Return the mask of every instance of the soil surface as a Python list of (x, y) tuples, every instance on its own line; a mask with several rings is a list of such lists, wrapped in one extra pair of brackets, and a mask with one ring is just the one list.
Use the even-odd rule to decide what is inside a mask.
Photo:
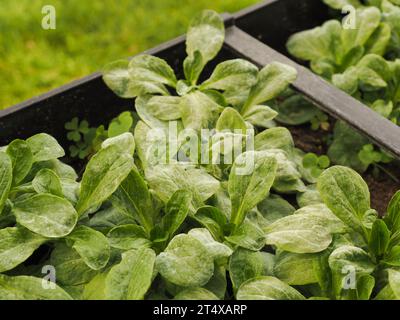
[[(397, 182), (387, 174), (381, 171), (377, 177), (371, 170), (369, 170), (361, 175), (368, 184), (371, 196), (371, 207), (377, 210), (381, 216), (386, 213), (386, 209), (392, 196), (400, 189), (400, 182)], [(329, 132), (321, 130), (315, 131), (311, 130), (309, 125), (305, 125), (303, 126), (286, 126), (292, 133), (296, 146), (306, 152), (312, 152), (319, 155), (326, 154), (327, 148), (326, 137)], [(384, 165), (384, 168), (400, 181), (400, 168), (399, 164), (391, 164), (387, 165)]]

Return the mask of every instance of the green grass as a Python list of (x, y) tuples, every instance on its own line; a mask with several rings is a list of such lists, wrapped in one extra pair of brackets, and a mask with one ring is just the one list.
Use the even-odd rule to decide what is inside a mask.
[[(135, 54), (185, 32), (188, 23), (192, 16), (203, 9), (213, 9), (219, 12), (233, 12), (257, 2), (257, 0), (188, 0), (184, 1), (170, 0), (106, 0), (98, 1), (76, 0), (29, 0), (7, 1), (1, 0), (0, 12), (0, 109), (4, 108), (101, 69), (108, 62)], [(41, 26), (42, 17), (41, 8), (48, 4), (54, 5), (57, 13), (57, 30), (43, 30)]]

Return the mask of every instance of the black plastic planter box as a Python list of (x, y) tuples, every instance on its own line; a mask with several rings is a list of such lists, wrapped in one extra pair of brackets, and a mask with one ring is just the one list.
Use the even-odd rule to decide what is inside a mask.
[[(295, 32), (319, 25), (331, 16), (328, 9), (320, 0), (269, 0), (233, 15), (224, 15), (227, 28), (225, 45), (219, 56), (208, 68), (212, 68), (217, 62), (236, 57), (242, 57), (262, 66), (274, 60), (293, 65), (299, 72), (298, 80), (294, 84), (295, 89), (306, 96), (320, 108), (334, 117), (345, 121), (368, 137), (378, 145), (384, 148), (400, 159), (400, 128), (391, 122), (383, 118), (356, 100), (332, 86), (308, 70), (286, 57), (285, 43), (288, 37)], [(89, 121), (91, 125), (104, 124), (124, 110), (133, 109), (133, 101), (118, 98), (102, 83), (101, 74), (97, 73), (0, 112), (0, 146), (7, 144), (15, 138), (26, 138), (38, 132), (46, 132), (54, 136), (66, 147), (68, 143), (65, 136), (64, 124), (75, 116)], [(180, 37), (146, 52), (166, 59), (178, 74), (182, 74), (181, 67), (185, 54), (184, 37)]]

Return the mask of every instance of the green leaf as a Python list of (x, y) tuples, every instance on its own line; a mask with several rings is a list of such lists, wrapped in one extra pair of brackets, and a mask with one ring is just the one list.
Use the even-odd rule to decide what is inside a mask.
[(394, 294), (396, 298), (396, 300), (399, 300), (400, 298), (400, 272), (396, 270), (390, 269), (388, 271), (388, 277), (389, 285), (391, 290)]
[[(146, 87), (146, 83), (161, 83), (169, 86), (175, 88), (177, 81), (174, 72), (170, 66), (164, 60), (157, 57), (145, 54), (140, 54), (142, 55), (135, 56), (130, 62), (128, 67), (131, 80), (138, 84), (138, 87)], [(147, 93), (153, 93), (144, 91), (140, 94)]]
[(270, 195), (257, 205), (258, 209), (268, 224), (272, 223), (283, 217), (293, 214), (296, 210), (289, 202), (285, 200), (281, 197), (277, 195), (270, 194)]
[(44, 133), (40, 133), (31, 137), (26, 140), (26, 142), (31, 150), (33, 157), (33, 161), (36, 162), (46, 161), (56, 159), (63, 157), (65, 153), (63, 149), (53, 137), (49, 135)]
[(147, 101), (146, 108), (148, 109), (149, 113), (153, 115), (157, 118), (163, 121), (177, 120), (181, 118), (181, 111), (179, 105), (181, 100), (180, 97), (170, 96), (153, 96)]
[(90, 209), (100, 204), (108, 198), (118, 187), (121, 183), (128, 175), (134, 166), (133, 158), (127, 153), (122, 153), (117, 146), (113, 145), (100, 150), (96, 155), (92, 157), (87, 166), (81, 182), (81, 191), (77, 207), (77, 211), (80, 216)]
[(40, 194), (45, 193), (52, 194), (56, 196), (63, 197), (63, 192), (61, 182), (59, 178), (54, 171), (53, 171), (49, 169), (41, 169), (36, 175), (32, 182), (32, 185), (36, 192)]
[(272, 255), (264, 252), (257, 251), (256, 252), (241, 248), (237, 248), (234, 252), (231, 257), (229, 263), (229, 272), (233, 287), (236, 291), (245, 281), (261, 276), (268, 275), (265, 269), (269, 268), (274, 269), (267, 265), (268, 264), (272, 264), (273, 267), (274, 260)]
[(67, 238), (67, 243), (72, 242), (72, 248), (76, 250), (88, 266), (94, 270), (100, 270), (106, 266), (110, 258), (110, 246), (106, 237), (101, 233), (91, 228), (84, 226), (78, 226)]
[(291, 160), (289, 154), (284, 151), (280, 149), (271, 149), (264, 151), (266, 154), (275, 158), (278, 165), (275, 179), (273, 185), (274, 190), (280, 193), (286, 193), (305, 192), (306, 188), (301, 178), (301, 174), (298, 170), (295, 162)]
[(243, 115), (243, 117), (246, 121), (251, 123), (252, 125), (260, 127), (269, 128), (271, 125), (272, 120), (278, 116), (278, 112), (267, 106), (263, 105), (257, 105), (249, 107)]
[(177, 294), (174, 298), (174, 300), (200, 300), (204, 301), (209, 300), (219, 300), (219, 298), (213, 293), (203, 288), (190, 288), (184, 290)]
[(335, 48), (338, 42), (343, 29), (339, 21), (335, 20), (329, 20), (320, 27), (296, 33), (290, 37), (286, 45), (289, 53), (297, 58), (308, 61), (316, 61), (320, 59), (326, 59), (333, 62), (335, 61), (337, 52), (340, 48)]
[(224, 109), (224, 110), (221, 114), (216, 124), (216, 130), (221, 131), (228, 130), (231, 132), (237, 132), (234, 130), (241, 130), (241, 132), (239, 133), (245, 134), (247, 129), (246, 123), (245, 122), (241, 115), (235, 109), (228, 107)]
[(304, 296), (302, 295), (296, 290), (285, 283), (274, 277), (265, 276), (251, 279), (242, 284), (238, 291), (236, 295), (237, 300), (305, 300)]
[(109, 146), (113, 145), (117, 146), (120, 152), (126, 152), (133, 156), (135, 149), (135, 141), (133, 135), (129, 132), (120, 135), (109, 138), (102, 143), (102, 148), (104, 149), (108, 147)]
[(400, 267), (400, 246), (396, 245), (397, 246), (392, 247), (385, 257), (383, 262), (388, 265), (398, 267)]
[(48, 194), (38, 194), (21, 201), (16, 202), (13, 209), (15, 215), (18, 223), (30, 230), (43, 236), (50, 238), (59, 238), (68, 235), (74, 228), (77, 222), (78, 216), (74, 208), (70, 202), (62, 198)]
[(373, 224), (370, 236), (369, 243), (369, 248), (372, 253), (376, 256), (379, 257), (385, 254), (388, 248), (389, 243), (390, 239), (390, 232), (386, 225), (384, 221), (380, 219), (376, 219), (374, 223)]
[(78, 253), (77, 251), (63, 243), (58, 243), (52, 252), (49, 262), (49, 265), (55, 266), (57, 282), (64, 286), (76, 286), (85, 284), (92, 280), (98, 273), (98, 271), (94, 270), (89, 267)]
[(326, 219), (323, 217), (318, 217), (306, 214), (296, 214), (279, 219), (264, 229), (266, 236), (266, 243), (277, 246), (279, 249), (295, 253), (314, 253), (322, 251), (328, 247), (332, 240), (332, 237), (328, 228), (325, 227)]
[(359, 0), (323, 0), (324, 3), (333, 8), (338, 10), (342, 10), (342, 8), (348, 5), (350, 5), (356, 8), (360, 7), (362, 5)]
[(111, 198), (111, 202), (122, 211), (136, 219), (145, 229), (148, 234), (153, 227), (153, 221), (154, 211), (152, 203), (151, 196), (146, 183), (136, 168), (133, 168), (122, 182)]
[(368, 40), (374, 32), (378, 27), (380, 23), (381, 19), (381, 12), (375, 7), (369, 7), (362, 10), (357, 10), (356, 29), (343, 29), (341, 37), (344, 47), (348, 50), (356, 46), (361, 46), (365, 45)]
[(229, 178), (229, 183), (228, 187), (232, 205), (231, 222), (237, 226), (241, 224), (244, 219), (247, 212), (253, 208), (267, 196), (274, 181), (277, 168), (277, 161), (272, 157), (262, 152), (249, 152), (244, 153), (237, 157), (231, 171)]
[(161, 225), (163, 230), (168, 233), (170, 240), (175, 233), (179, 228), (185, 220), (189, 212), (192, 195), (190, 191), (186, 190), (179, 190), (174, 193), (170, 199), (166, 204), (165, 213), (161, 221)]
[(213, 257), (208, 251), (206, 247), (197, 239), (189, 235), (181, 234), (173, 238), (164, 252), (157, 256), (156, 267), (160, 274), (167, 280), (177, 285), (185, 287), (200, 287), (206, 284), (212, 276), (214, 271), (214, 261)]
[(0, 215), (2, 211), (8, 198), (9, 192), (12, 184), (13, 178), (13, 173), (12, 162), (10, 158), (6, 153), (2, 152), (0, 152)]
[(23, 180), (28, 174), (32, 167), (33, 163), (33, 156), (31, 150), (26, 142), (22, 140), (17, 139), (10, 143), (7, 148), (7, 153), (10, 158), (12, 162), (13, 170), (13, 184), (16, 185), (20, 184)]
[(254, 146), (257, 151), (267, 150), (274, 149), (280, 149), (284, 150), (288, 154), (292, 154), (294, 146), (294, 142), (291, 134), (289, 130), (283, 127), (276, 127), (265, 130), (255, 136)]
[(275, 260), (274, 271), (274, 275), (282, 281), (290, 285), (303, 285), (310, 284), (318, 282), (317, 274), (314, 269), (314, 265), (319, 262), (319, 256), (316, 254), (302, 254), (286, 252), (280, 252), (277, 256)]
[(380, 23), (378, 27), (371, 36), (368, 40), (365, 45), (366, 49), (366, 52), (384, 56), (391, 37), (391, 28), (389, 24), (385, 23)]
[[(110, 89), (117, 95), (123, 98), (133, 98), (137, 96), (138, 90), (132, 85), (128, 68), (130, 62), (126, 60), (119, 60), (106, 65), (103, 69), (103, 80)], [(159, 91), (164, 92), (163, 90), (154, 85), (157, 89), (156, 90), (152, 89), (158, 93)]]
[(218, 208), (211, 206), (206, 206), (199, 208), (194, 216), (194, 219), (199, 222), (202, 226), (206, 227), (213, 237), (218, 240), (222, 240), (224, 233), (224, 227), (227, 223), (227, 219), (223, 212), (221, 212)]
[(126, 111), (126, 112), (121, 113), (118, 117), (112, 120), (108, 128), (107, 134), (109, 138), (117, 137), (118, 136), (124, 133), (125, 133), (129, 132), (132, 126), (133, 122), (133, 120), (132, 115), (130, 111)]
[(323, 203), (323, 202), (317, 189), (316, 183), (312, 185), (308, 185), (306, 191), (302, 193), (298, 193), (296, 197), (297, 202), (299, 206), (300, 207), (304, 207), (306, 206), (319, 204)]
[(131, 224), (124, 225), (118, 226), (110, 230), (107, 236), (109, 240), (111, 247), (123, 250), (139, 249), (143, 247), (151, 247), (151, 242), (147, 238), (148, 236), (144, 228), (140, 226)]
[(317, 204), (305, 206), (295, 211), (294, 214), (305, 214), (310, 216), (310, 218), (314, 217), (317, 221), (322, 220), (324, 221), (324, 225), (332, 234), (337, 233), (347, 233), (352, 230), (348, 227), (323, 204), (319, 203)]
[(192, 202), (194, 207), (198, 208), (205, 205), (203, 203), (218, 191), (220, 185), (219, 181), (214, 178), (202, 169), (193, 168), (187, 167), (181, 164), (171, 164), (169, 165), (161, 165), (155, 166), (146, 170), (146, 178), (150, 186), (155, 192), (158, 197), (165, 203), (167, 203), (173, 194), (178, 190), (191, 190), (193, 197)]
[(278, 113), (276, 120), (283, 124), (292, 125), (297, 125), (304, 124), (312, 120), (316, 116), (318, 109), (312, 103), (305, 99), (302, 95), (297, 94), (293, 94), (286, 98), (281, 102), (277, 103), (273, 106), (274, 110)]
[(220, 106), (205, 94), (199, 91), (194, 91), (182, 97), (180, 106), (182, 115), (182, 121), (185, 128), (190, 129), (198, 130), (203, 129), (210, 129), (215, 127), (215, 124), (219, 116), (223, 109), (224, 108)]
[(367, 184), (364, 181), (360, 175), (354, 171), (352, 169), (340, 166), (334, 166), (324, 171), (320, 177), (319, 176), (317, 187), (324, 202), (331, 211), (340, 219), (350, 227), (358, 231), (362, 230), (361, 221), (366, 211), (370, 209), (370, 196)]
[(84, 286), (84, 290), (82, 294), (82, 299), (85, 300), (105, 300), (105, 284), (108, 273), (104, 272), (105, 273), (100, 273), (95, 276), (91, 281)]
[(256, 224), (247, 219), (242, 222), (229, 236), (225, 237), (226, 241), (240, 247), (255, 251), (261, 250), (265, 245), (265, 238), (263, 230)]
[(387, 213), (385, 217), (385, 221), (386, 221), (391, 231), (394, 232), (400, 230), (400, 191), (397, 191), (392, 197), (390, 201), (387, 209)]
[(329, 257), (329, 265), (332, 270), (341, 274), (343, 269), (352, 266), (357, 275), (364, 274), (368, 274), (372, 273), (375, 267), (369, 256), (365, 251), (360, 248), (348, 245), (344, 245), (334, 250)]
[(150, 287), (153, 277), (153, 272), (156, 256), (153, 250), (146, 248), (140, 248), (142, 249), (128, 251), (122, 254), (122, 259), (120, 263), (112, 268), (111, 269), (107, 276), (105, 284), (105, 290), (106, 298), (114, 300), (142, 300)]
[(369, 300), (373, 290), (375, 286), (375, 279), (373, 276), (369, 275), (364, 275), (362, 276), (361, 276), (357, 283), (357, 291), (359, 300)]
[(66, 293), (63, 289), (56, 285), (54, 289), (49, 290), (44, 288), (42, 284), (43, 279), (29, 276), (23, 276), (11, 277), (4, 275), (0, 275), (0, 300), (72, 300), (71, 296)]
[(276, 97), (286, 89), (297, 77), (297, 71), (293, 67), (279, 63), (275, 62), (268, 65), (261, 70), (258, 75), (257, 79), (257, 83), (253, 86), (251, 90), (247, 101), (242, 109), (242, 114), (245, 114), (248, 108), (254, 105), (258, 105), (262, 103), (270, 100)]
[[(184, 69), (184, 73), (187, 81), (189, 84), (194, 85), (196, 84), (198, 80), (206, 62), (204, 62), (200, 51), (196, 50), (195, 50), (193, 54), (188, 56), (184, 61), (183, 65)], [(178, 86), (182, 86), (183, 82), (179, 81), (178, 80), (177, 89), (178, 94), (183, 95), (181, 91), (182, 90), (178, 90)]]
[(46, 241), (46, 239), (27, 230), (18, 226), (13, 228), (5, 228), (0, 230), (0, 272), (8, 271), (12, 269), (20, 264), (30, 257), (35, 250)]
[(334, 138), (333, 142), (329, 148), (327, 153), (332, 162), (339, 165), (348, 166), (360, 172), (364, 172), (367, 168), (358, 158), (358, 154), (365, 144), (369, 143), (368, 139), (361, 135), (342, 121), (338, 121), (335, 125), (334, 134)]
[(254, 65), (246, 60), (240, 59), (231, 60), (225, 61), (217, 65), (212, 74), (211, 77), (200, 86), (200, 90), (209, 89), (213, 89), (225, 91), (234, 90), (240, 90), (245, 91), (251, 88), (255, 84), (257, 80), (258, 68)]
[(205, 10), (193, 18), (188, 29), (186, 37), (186, 49), (188, 56), (192, 57), (196, 51), (200, 51), (204, 65), (215, 57), (222, 47), (225, 34), (224, 24), (222, 18), (215, 12), (211, 10)]
[(224, 244), (214, 240), (211, 234), (207, 229), (203, 228), (195, 228), (188, 231), (188, 235), (193, 237), (200, 241), (207, 249), (209, 254), (213, 257), (216, 262), (225, 261), (231, 255), (233, 251), (228, 246)]

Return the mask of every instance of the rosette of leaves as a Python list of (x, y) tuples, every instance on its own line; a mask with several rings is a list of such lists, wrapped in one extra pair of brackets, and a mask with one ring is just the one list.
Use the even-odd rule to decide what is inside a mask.
[[(239, 110), (234, 104), (222, 106), (200, 89), (180, 96), (156, 94), (137, 97), (136, 106), (141, 120), (132, 126), (135, 134), (126, 132), (103, 141), (99, 149), (90, 159), (80, 181), (73, 169), (58, 160), (65, 153), (52, 136), (41, 134), (27, 139), (14, 141), (0, 151), (0, 299), (87, 299), (91, 300), (188, 299), (283, 299), (292, 300), (315, 299), (398, 299), (399, 194), (389, 204), (387, 217), (383, 221), (370, 206), (370, 195), (366, 184), (357, 173), (345, 167), (330, 167), (319, 176), (316, 184), (306, 185), (308, 179), (303, 170), (303, 153), (296, 148), (287, 128), (277, 127), (261, 130), (255, 125), (254, 150), (242, 150), (228, 167), (217, 162), (210, 165), (176, 159), (167, 164), (159, 160), (163, 150), (149, 132), (153, 127), (163, 132), (173, 120), (180, 120), (182, 128), (195, 126), (194, 131), (211, 126), (218, 136), (226, 130), (237, 129), (241, 132), (251, 124), (243, 115), (254, 106), (260, 106), (286, 88), (293, 69), (274, 63), (258, 72), (256, 83), (248, 91)], [(45, 290), (42, 286), (42, 267), (51, 265), (56, 269), (56, 290)], [(199, 30), (211, 30), (209, 24), (217, 14), (204, 12), (191, 23)], [(172, 104), (174, 99), (183, 99), (184, 118), (180, 109), (166, 107), (172, 120), (166, 119), (159, 104), (160, 97)], [(142, 69), (139, 77), (146, 87), (163, 90), (166, 86), (148, 78)], [(298, 205), (287, 202), (286, 194), (294, 194), (298, 200)], [(199, 110), (204, 120), (196, 124), (186, 119), (198, 119)], [(348, 275), (343, 273), (343, 269), (356, 271)], [(213, 42), (213, 38), (196, 45)], [(210, 49), (199, 50), (205, 55)], [(342, 286), (350, 280), (352, 286)], [(231, 149), (224, 143), (224, 151)]]

